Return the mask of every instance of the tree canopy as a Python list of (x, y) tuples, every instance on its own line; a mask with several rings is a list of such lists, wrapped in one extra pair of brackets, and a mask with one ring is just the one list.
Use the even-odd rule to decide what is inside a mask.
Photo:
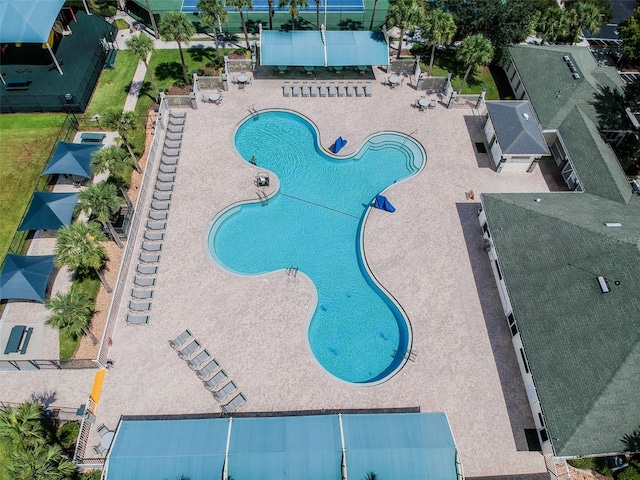
[(627, 59), (628, 63), (635, 66), (640, 66), (640, 7), (635, 9), (632, 16), (620, 23), (618, 27), (619, 35), (619, 39), (623, 41), (622, 50)]
[(189, 85), (191, 83), (189, 78), (182, 48), (182, 44), (188, 45), (191, 39), (196, 32), (195, 26), (187, 17), (184, 13), (176, 11), (164, 13), (158, 26), (158, 30), (161, 37), (164, 41), (173, 41), (177, 43), (181, 59), (185, 84)]

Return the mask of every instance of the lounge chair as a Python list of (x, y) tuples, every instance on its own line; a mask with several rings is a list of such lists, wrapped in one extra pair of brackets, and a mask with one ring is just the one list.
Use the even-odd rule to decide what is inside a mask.
[(290, 97), (291, 95), (291, 87), (289, 83), (290, 82), (284, 82), (283, 91), (283, 95), (286, 97)]
[(435, 109), (436, 107), (436, 100), (430, 100), (429, 105), (428, 103), (428, 108), (431, 109)]
[(159, 231), (157, 230), (165, 230), (166, 228), (166, 222), (162, 221), (158, 221), (148, 220), (146, 226), (147, 229)]
[(211, 361), (201, 368), (196, 371), (196, 375), (202, 380), (205, 380), (209, 376), (220, 368), (218, 363), (215, 359), (211, 359)]
[(169, 121), (170, 124), (175, 125), (183, 126), (185, 123), (185, 119), (183, 118), (176, 118), (172, 116), (170, 116)]
[(328, 88), (326, 84), (327, 83), (321, 83), (320, 86), (320, 97), (327, 97), (328, 95)]
[(158, 263), (160, 259), (160, 255), (158, 254), (154, 254), (140, 253), (139, 258), (140, 262), (149, 264), (150, 263)]
[(231, 381), (225, 385), (220, 389), (218, 391), (212, 392), (214, 399), (218, 402), (223, 402), (228, 396), (236, 391), (237, 387), (233, 381)]
[(161, 158), (161, 164), (165, 165), (169, 165), (173, 166), (177, 165), (178, 161), (178, 157), (170, 157), (163, 155)]
[(337, 95), (337, 88), (334, 82), (330, 82), (329, 85), (329, 97), (336, 97)]
[(187, 361), (187, 365), (194, 370), (198, 370), (211, 356), (207, 350), (203, 350), (197, 355), (192, 359)]
[(93, 447), (94, 450), (97, 455), (103, 455), (104, 453), (107, 449), (108, 448), (102, 445), (103, 444), (98, 444)]
[(241, 407), (246, 403), (246, 399), (242, 393), (237, 394), (230, 402), (225, 405), (221, 406), (222, 413), (229, 414), (234, 412)]
[(179, 357), (183, 359), (187, 358), (191, 355), (196, 351), (200, 349), (200, 343), (196, 340), (192, 340), (186, 347), (181, 350), (177, 352)]
[(167, 183), (173, 183), (175, 180), (175, 175), (172, 174), (158, 173), (157, 177), (157, 181)]
[(131, 311), (141, 312), (145, 312), (150, 310), (151, 308), (151, 303), (149, 302), (138, 302), (130, 301), (128, 306)]
[(345, 86), (343, 82), (339, 82), (338, 85), (338, 96), (341, 97), (345, 97), (346, 95), (346, 90)]
[(355, 89), (353, 83), (354, 82), (348, 82), (347, 87), (347, 96), (351, 97), (355, 96)]
[(307, 82), (303, 82), (302, 87), (302, 96), (305, 97), (309, 97), (310, 95), (310, 88)]
[(152, 201), (151, 205), (151, 209), (158, 211), (164, 211), (169, 210), (170, 202)]
[(164, 145), (165, 148), (179, 150), (181, 146), (181, 142), (179, 141), (177, 141), (165, 140)]
[(154, 212), (153, 210), (149, 210), (149, 215), (146, 215), (152, 220), (166, 220), (169, 216), (170, 215), (166, 212)]
[(167, 131), (173, 133), (182, 133), (184, 129), (184, 127), (179, 125), (175, 125), (169, 124), (167, 127)]
[(169, 341), (170, 346), (174, 349), (176, 349), (182, 345), (188, 340), (192, 338), (192, 334), (188, 329), (184, 329), (186, 330), (184, 331), (174, 339)]
[(157, 274), (157, 270), (158, 268), (157, 266), (143, 265), (138, 264), (136, 269), (136, 273), (138, 274), (147, 275), (153, 275)]
[(160, 243), (155, 243), (143, 242), (141, 247), (143, 251), (150, 252), (160, 252), (162, 248), (162, 244)]
[(147, 278), (139, 277), (136, 276), (134, 279), (134, 283), (136, 286), (145, 287), (150, 287), (155, 285), (155, 284), (156, 279), (151, 277)]
[(132, 298), (143, 300), (141, 299), (149, 299), (153, 298), (153, 290), (139, 290), (133, 289), (132, 288), (131, 293)]
[[(171, 200), (172, 194), (167, 192), (158, 191), (154, 191), (154, 192), (153, 196), (154, 200), (165, 201), (165, 202)], [(153, 207), (153, 203), (152, 202), (152, 208), (155, 208)]]
[(172, 157), (176, 157), (180, 155), (180, 150), (178, 149), (174, 149), (166, 148), (167, 147), (163, 148), (163, 155), (166, 156)]
[(182, 139), (182, 132), (176, 133), (171, 132), (167, 132), (166, 137), (167, 140), (174, 141), (181, 141)]
[(155, 190), (160, 191), (168, 192), (173, 190), (173, 186), (172, 184), (168, 184), (161, 182), (156, 182), (155, 186)]
[(356, 96), (359, 97), (363, 97), (365, 93), (363, 84), (359, 82), (356, 85)]
[(316, 82), (312, 82), (310, 88), (310, 93), (311, 97), (317, 97), (319, 93), (319, 91), (318, 86)]
[(144, 235), (144, 239), (146, 240), (153, 241), (160, 241), (164, 239), (164, 233), (160, 232), (152, 231), (145, 231)]
[(299, 97), (301, 93), (299, 84), (296, 82), (294, 82), (292, 88), (292, 95), (295, 97)]
[(160, 173), (169, 174), (175, 174), (177, 169), (178, 168), (174, 165), (166, 165), (161, 163), (159, 167), (159, 171)]
[(221, 370), (209, 380), (203, 382), (204, 386), (209, 390), (212, 391), (216, 390), (217, 386), (223, 383), (228, 377), (224, 370)]
[(104, 424), (102, 424), (97, 427), (97, 433), (102, 437), (107, 433), (110, 431)]
[(170, 117), (177, 118), (185, 118), (186, 116), (186, 112), (182, 111), (175, 111), (171, 110), (170, 113)]
[(372, 95), (372, 89), (371, 82), (367, 82), (365, 85), (365, 96), (367, 97), (371, 97)]
[(127, 314), (126, 318), (126, 322), (129, 324), (136, 325), (147, 325), (149, 321), (149, 316), (147, 315), (133, 315)]

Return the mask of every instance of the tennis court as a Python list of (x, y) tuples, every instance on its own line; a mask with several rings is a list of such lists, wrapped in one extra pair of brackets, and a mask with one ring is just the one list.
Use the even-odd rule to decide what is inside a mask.
[[(321, 12), (327, 11), (328, 12), (365, 12), (364, 5), (362, 0), (320, 0), (320, 8)], [(199, 11), (197, 7), (197, 0), (183, 0), (181, 11), (187, 13), (195, 13)], [(268, 0), (253, 0), (253, 12), (269, 12)], [(316, 6), (315, 1), (310, 1), (308, 7), (298, 7), (299, 12), (316, 12)], [(279, 8), (274, 1), (274, 12), (287, 12), (289, 8), (285, 7)], [(228, 11), (233, 11), (233, 8), (226, 7)]]

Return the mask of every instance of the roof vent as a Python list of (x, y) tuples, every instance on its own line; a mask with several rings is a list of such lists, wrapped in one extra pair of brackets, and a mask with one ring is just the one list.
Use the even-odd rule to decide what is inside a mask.
[(523, 116), (525, 120), (528, 120), (529, 118), (529, 114), (525, 112), (521, 114), (523, 115), (521, 116)]
[(607, 227), (621, 227), (622, 225), (621, 223), (615, 222), (606, 222), (605, 225)]
[(579, 79), (581, 78), (579, 74), (577, 73), (573, 73), (573, 78), (575, 79)]
[(598, 279), (599, 285), (602, 292), (603, 293), (609, 293), (610, 291), (607, 281), (604, 276), (599, 276), (597, 277)]

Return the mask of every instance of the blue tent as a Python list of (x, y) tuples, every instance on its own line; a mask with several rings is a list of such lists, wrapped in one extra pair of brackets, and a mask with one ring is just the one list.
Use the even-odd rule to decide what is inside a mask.
[(396, 209), (388, 200), (385, 196), (380, 195), (376, 195), (376, 196), (373, 203), (373, 207), (376, 208), (384, 210), (392, 213), (396, 211)]
[(54, 255), (38, 256), (26, 256), (7, 254), (5, 260), (0, 276), (0, 300), (4, 299), (23, 300), (33, 300), (39, 302), (45, 302), (45, 293), (48, 280), (54, 265)]
[(74, 193), (63, 193), (35, 192), (32, 199), (29, 209), (24, 218), (18, 230), (20, 231), (46, 229), (55, 230), (64, 225), (68, 225), (71, 223), (73, 211), (77, 202), (78, 194)]
[(57, 145), (54, 154), (42, 174), (65, 174), (88, 178), (92, 178), (91, 165), (91, 157), (93, 153), (101, 148), (101, 145), (96, 145), (80, 144), (60, 141)]
[(334, 143), (331, 148), (332, 153), (337, 154), (347, 143), (348, 142), (341, 137), (338, 137)]

